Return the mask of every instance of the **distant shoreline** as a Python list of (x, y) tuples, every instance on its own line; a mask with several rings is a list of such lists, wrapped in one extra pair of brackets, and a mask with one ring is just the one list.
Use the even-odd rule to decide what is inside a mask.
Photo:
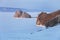
[(17, 10), (21, 10), (27, 12), (40, 12), (44, 11), (49, 12), (54, 11), (52, 10), (48, 9), (50, 10), (42, 9), (30, 9), (20, 8), (8, 7), (0, 7), (0, 12), (15, 12)]

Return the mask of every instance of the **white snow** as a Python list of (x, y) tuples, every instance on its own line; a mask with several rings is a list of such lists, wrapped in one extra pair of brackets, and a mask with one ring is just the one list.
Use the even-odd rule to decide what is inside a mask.
[[(13, 17), (14, 13), (15, 12), (0, 12), (0, 40), (60, 40), (60, 24), (57, 25), (53, 27), (47, 28), (49, 29), (38, 27), (36, 25), (36, 18), (27, 18), (21, 19), (17, 19)], [(35, 17), (40, 13), (36, 12), (29, 12), (29, 14), (30, 14), (34, 17)]]
[(45, 28), (45, 25), (39, 24), (41, 25), (35, 25), (39, 27)]

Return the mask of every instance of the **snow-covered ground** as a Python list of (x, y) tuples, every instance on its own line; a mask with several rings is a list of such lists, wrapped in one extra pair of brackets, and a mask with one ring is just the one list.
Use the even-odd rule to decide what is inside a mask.
[[(14, 13), (15, 12), (0, 12), (0, 40), (60, 40), (60, 24), (57, 25), (53, 27), (47, 29), (38, 27), (36, 25), (36, 18), (32, 18), (28, 19), (30, 18), (21, 19), (17, 19), (13, 17)], [(31, 17), (36, 17), (39, 13), (40, 12), (27, 12), (33, 16)], [(41, 32), (41, 30), (42, 30), (42, 31)]]

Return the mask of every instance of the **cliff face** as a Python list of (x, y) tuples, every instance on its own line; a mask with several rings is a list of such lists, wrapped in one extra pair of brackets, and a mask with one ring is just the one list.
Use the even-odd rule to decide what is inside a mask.
[(47, 20), (45, 18), (47, 17), (47, 13), (43, 12), (42, 12), (38, 15), (36, 24), (38, 25), (42, 24), (43, 26), (44, 22), (45, 21)]
[[(60, 15), (60, 10), (54, 12), (49, 13), (49, 14), (45, 13), (44, 12), (42, 13), (42, 12), (38, 15), (36, 23), (38, 25), (52, 26), (59, 22), (58, 21), (60, 22), (60, 16), (59, 16)], [(55, 22), (57, 22), (55, 23)], [(59, 20), (58, 20), (59, 19)]]

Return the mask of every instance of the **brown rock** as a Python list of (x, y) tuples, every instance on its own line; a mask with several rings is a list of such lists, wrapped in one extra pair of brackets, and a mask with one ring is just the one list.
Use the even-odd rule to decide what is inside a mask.
[(36, 23), (38, 25), (42, 25), (47, 26), (45, 27), (51, 26), (51, 27), (60, 22), (60, 10), (56, 10), (58, 11), (52, 12), (48, 14), (44, 12), (42, 12), (38, 15)]
[(19, 18), (32, 18), (30, 17), (32, 16), (27, 13), (19, 10), (18, 9), (15, 13), (14, 17)]

